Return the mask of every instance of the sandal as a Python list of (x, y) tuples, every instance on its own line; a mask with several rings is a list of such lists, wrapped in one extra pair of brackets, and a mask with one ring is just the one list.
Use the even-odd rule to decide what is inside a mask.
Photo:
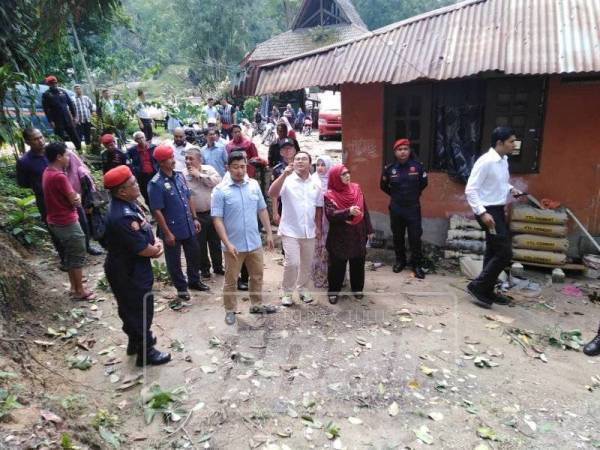
[(328, 295), (328, 299), (330, 304), (336, 304), (338, 301), (338, 295)]
[(70, 293), (71, 299), (75, 301), (90, 301), (95, 299), (96, 298), (96, 294), (92, 291), (88, 291), (83, 295), (79, 295), (75, 293)]
[(277, 308), (275, 306), (271, 305), (253, 305), (255, 306), (251, 306), (249, 312), (252, 314), (272, 314), (277, 312)]

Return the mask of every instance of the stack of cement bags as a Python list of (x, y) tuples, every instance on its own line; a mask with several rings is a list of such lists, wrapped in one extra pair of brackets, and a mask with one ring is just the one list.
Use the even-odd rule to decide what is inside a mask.
[(458, 257), (468, 254), (483, 254), (485, 251), (485, 233), (481, 228), (476, 220), (469, 219), (458, 215), (454, 215), (450, 217), (450, 221), (446, 244), (447, 249), (445, 253), (445, 258)]
[(510, 229), (513, 234), (512, 242), (513, 246), (513, 260), (525, 263), (535, 263), (553, 266), (560, 266), (565, 264), (567, 260), (568, 241), (566, 237), (568, 216), (564, 210), (544, 210), (525, 205), (518, 205), (513, 208), (511, 218)]

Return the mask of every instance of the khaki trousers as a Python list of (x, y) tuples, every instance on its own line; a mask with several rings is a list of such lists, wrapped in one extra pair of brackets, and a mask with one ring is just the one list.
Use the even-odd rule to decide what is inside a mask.
[(225, 276), (223, 292), (224, 306), (226, 311), (236, 311), (237, 305), (237, 282), (242, 266), (245, 262), (249, 275), (249, 284), (250, 300), (252, 305), (260, 305), (262, 301), (263, 269), (264, 271), (263, 256), (263, 250), (260, 248), (251, 252), (239, 252), (236, 259), (230, 252), (224, 252), (225, 272)]
[(309, 290), (310, 278), (315, 246), (315, 238), (295, 238), (287, 236), (281, 236), (282, 245), (285, 253), (284, 258), (284, 269), (282, 285), (283, 294), (291, 295), (296, 288), (301, 295)]

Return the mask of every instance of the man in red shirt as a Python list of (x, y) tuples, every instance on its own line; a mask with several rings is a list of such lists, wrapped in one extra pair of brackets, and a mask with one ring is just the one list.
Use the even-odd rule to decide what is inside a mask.
[(247, 168), (247, 173), (249, 177), (254, 178), (255, 176), (257, 166), (266, 166), (265, 162), (259, 158), (257, 149), (254, 143), (242, 134), (240, 125), (231, 125), (232, 139), (226, 146), (228, 154), (235, 150), (245, 151), (248, 163)]
[(51, 232), (64, 248), (64, 265), (68, 271), (70, 283), (70, 295), (77, 300), (90, 300), (96, 297), (94, 293), (84, 287), (82, 268), (85, 261), (86, 253), (85, 236), (79, 222), (77, 207), (81, 206), (81, 199), (69, 182), (65, 172), (69, 162), (66, 145), (60, 142), (49, 144), (46, 148), (46, 155), (49, 164), (42, 176), (42, 186), (47, 212), (46, 221)]
[(137, 180), (140, 188), (140, 191), (147, 205), (149, 205), (148, 190), (148, 184), (159, 168), (158, 162), (154, 158), (154, 151), (157, 146), (148, 143), (143, 132), (138, 131), (133, 134), (133, 138), (136, 144), (127, 149), (127, 156), (130, 162), (130, 167), (133, 174)]

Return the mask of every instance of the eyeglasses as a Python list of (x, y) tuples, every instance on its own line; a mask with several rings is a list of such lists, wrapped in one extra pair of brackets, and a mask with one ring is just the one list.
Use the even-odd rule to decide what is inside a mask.
[(341, 173), (341, 176), (349, 176), (350, 174), (350, 172), (349, 171), (345, 171)]

